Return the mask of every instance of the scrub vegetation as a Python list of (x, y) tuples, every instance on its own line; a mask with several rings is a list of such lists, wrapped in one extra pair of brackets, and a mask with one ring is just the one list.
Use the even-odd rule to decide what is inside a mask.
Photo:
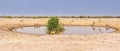
[(47, 27), (47, 33), (50, 34), (58, 34), (63, 31), (64, 31), (64, 27), (63, 26), (59, 24), (59, 18), (57, 16), (53, 16), (48, 20)]

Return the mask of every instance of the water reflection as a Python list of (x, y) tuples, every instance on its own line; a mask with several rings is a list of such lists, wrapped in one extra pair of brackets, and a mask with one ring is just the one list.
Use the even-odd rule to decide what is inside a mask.
[[(65, 31), (61, 33), (66, 34), (93, 34), (106, 33), (115, 31), (115, 29), (110, 28), (106, 27), (102, 27), (88, 26), (64, 26), (65, 30)], [(35, 26), (33, 27), (25, 27), (14, 29), (13, 31), (26, 33), (37, 34), (46, 34), (46, 27), (44, 26)]]
[(106, 26), (106, 30), (109, 30), (108, 26), (107, 28)]
[(94, 26), (92, 26), (93, 31), (95, 31), (96, 30)]
[(40, 26), (34, 26), (35, 30), (36, 29), (40, 28)]
[[(97, 28), (94, 26), (92, 26), (93, 31), (97, 31)], [(98, 30), (101, 34), (102, 32), (102, 31), (100, 27)]]
[(109, 30), (109, 26), (110, 25), (106, 24), (106, 30)]
[(98, 29), (101, 34), (102, 32), (102, 30), (100, 29)]

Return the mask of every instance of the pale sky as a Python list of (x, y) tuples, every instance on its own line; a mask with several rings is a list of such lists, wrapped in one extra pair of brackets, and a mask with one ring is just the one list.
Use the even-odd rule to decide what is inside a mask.
[(54, 16), (61, 15), (74, 15), (72, 16), (77, 15), (116, 15), (120, 16), (120, 0), (0, 0), (0, 15), (47, 15), (45, 16), (50, 15), (56, 15)]

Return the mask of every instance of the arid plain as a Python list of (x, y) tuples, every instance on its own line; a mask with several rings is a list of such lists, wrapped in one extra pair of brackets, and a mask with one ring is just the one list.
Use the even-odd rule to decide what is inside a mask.
[(120, 29), (120, 18), (60, 18), (60, 23), (66, 25), (86, 26), (93, 26), (91, 25), (100, 26), (106, 26), (106, 25), (115, 29), (116, 29), (116, 31), (112, 33), (95, 34), (85, 35), (66, 35), (62, 34), (58, 35), (60, 34), (52, 35), (45, 35), (31, 34), (16, 32), (11, 31), (11, 29), (18, 27), (27, 26), (32, 26), (36, 24), (41, 25), (46, 25), (48, 18), (41, 18), (37, 19), (29, 18), (0, 18), (0, 51), (120, 51), (120, 31), (119, 33)]

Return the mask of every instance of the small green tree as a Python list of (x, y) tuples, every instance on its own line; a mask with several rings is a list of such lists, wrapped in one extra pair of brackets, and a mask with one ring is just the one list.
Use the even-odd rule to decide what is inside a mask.
[(59, 18), (56, 16), (51, 17), (48, 21), (47, 26), (47, 33), (50, 34), (56, 34), (61, 32), (64, 31), (64, 27), (59, 24)]

